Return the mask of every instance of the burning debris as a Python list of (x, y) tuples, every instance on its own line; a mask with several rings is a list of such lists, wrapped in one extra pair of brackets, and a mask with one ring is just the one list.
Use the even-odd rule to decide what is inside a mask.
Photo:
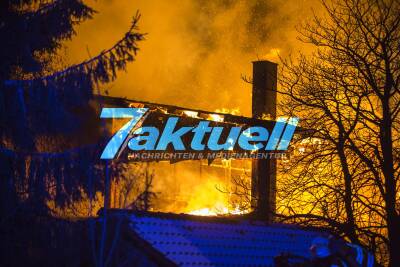
[[(143, 132), (133, 132), (131, 141), (127, 145), (131, 147), (146, 149), (129, 154), (127, 150), (122, 153), (118, 161), (125, 162), (130, 155), (130, 160), (141, 162), (149, 162), (148, 166), (154, 173), (152, 190), (158, 194), (154, 201), (153, 210), (157, 210), (178, 213), (182, 212), (201, 215), (240, 214), (248, 213), (253, 209), (265, 214), (273, 210), (272, 192), (274, 187), (275, 168), (268, 171), (261, 165), (265, 163), (274, 164), (276, 156), (257, 154), (268, 152), (276, 153), (276, 149), (289, 143), (281, 141), (287, 136), (292, 136), (297, 122), (284, 118), (275, 121), (276, 85), (276, 64), (268, 62), (255, 62), (253, 74), (253, 118), (240, 116), (238, 110), (221, 109), (214, 112), (181, 107), (113, 97), (96, 96), (97, 100), (107, 107), (124, 107), (143, 108), (147, 109), (146, 119), (141, 121), (141, 129), (148, 127), (159, 129), (186, 129), (184, 133), (180, 135), (177, 142), (171, 140), (163, 145), (164, 152), (157, 151), (158, 143), (148, 146), (145, 140), (151, 133), (145, 133), (146, 138), (141, 139)], [(231, 181), (236, 177), (244, 177), (253, 188), (245, 194), (253, 196), (253, 203), (246, 208), (233, 204), (235, 196), (217, 189), (217, 187), (229, 188)], [(204, 153), (215, 153), (212, 157), (203, 157)], [(256, 135), (258, 142), (247, 142)], [(240, 155), (241, 160), (235, 159), (235, 155)], [(160, 142), (162, 134), (156, 138)], [(213, 151), (221, 148), (225, 151)], [(269, 138), (262, 141), (262, 136)], [(179, 151), (184, 146), (185, 152)], [(253, 172), (253, 177), (247, 174)], [(199, 148), (206, 149), (199, 152)], [(247, 156), (242, 155), (246, 151)], [(257, 205), (254, 201), (261, 203)]]

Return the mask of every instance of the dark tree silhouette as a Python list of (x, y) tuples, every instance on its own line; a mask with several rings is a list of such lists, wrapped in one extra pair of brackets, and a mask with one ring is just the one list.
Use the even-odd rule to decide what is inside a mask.
[[(91, 18), (96, 12), (80, 0), (56, 0), (52, 1), (30, 0), (0, 0), (0, 218), (1, 252), (6, 254), (25, 249), (22, 239), (16, 241), (17, 237), (12, 235), (22, 229), (27, 222), (34, 223), (31, 217), (49, 216), (48, 202), (52, 201), (57, 206), (62, 207), (80, 199), (83, 195), (93, 197), (95, 192), (104, 188), (104, 178), (107, 168), (104, 163), (99, 160), (100, 150), (103, 146), (98, 115), (89, 104), (96, 87), (115, 79), (119, 70), (124, 70), (127, 63), (134, 60), (138, 49), (138, 42), (144, 39), (144, 35), (138, 32), (137, 25), (140, 17), (138, 13), (133, 17), (132, 24), (126, 33), (114, 46), (83, 62), (58, 70), (60, 58), (57, 54), (63, 42), (72, 38), (75, 34), (75, 27), (84, 21)], [(30, 242), (29, 236), (24, 238)], [(12, 260), (25, 260), (21, 258)]]
[(330, 227), (353, 242), (365, 245), (377, 252), (378, 259), (384, 264), (393, 267), (400, 263), (400, 227), (399, 156), (400, 69), (400, 2), (396, 0), (380, 0), (376, 1), (362, 0), (336, 0), (330, 4), (324, 3), (326, 16), (316, 16), (301, 29), (301, 40), (314, 46), (316, 50), (312, 55), (302, 56), (295, 60), (284, 61), (281, 79), (281, 91), (284, 99), (282, 107), (284, 113), (301, 117), (301, 126), (314, 130), (312, 135), (307, 139), (300, 140), (296, 147), (301, 149), (298, 154), (282, 164), (285, 174), (279, 181), (278, 201), (284, 220), (291, 220), (299, 223)]
[[(117, 70), (124, 69), (127, 62), (132, 61), (138, 50), (137, 42), (143, 39), (143, 35), (137, 32), (138, 13), (134, 18), (131, 27), (122, 39), (109, 49), (105, 50), (100, 54), (83, 62), (61, 70), (54, 70), (52, 59), (57, 58), (57, 49), (61, 47), (63, 41), (71, 39), (75, 32), (74, 27), (85, 20), (91, 18), (95, 11), (79, 0), (37, 1), (1, 1), (0, 32), (1, 41), (0, 58), (0, 132), (2, 164), (1, 173), (2, 183), (9, 193), (15, 191), (19, 198), (23, 193), (26, 200), (31, 193), (42, 197), (46, 195), (56, 197), (60, 195), (60, 205), (66, 197), (60, 190), (79, 190), (79, 181), (75, 185), (71, 177), (80, 173), (76, 178), (80, 179), (92, 159), (90, 152), (94, 149), (76, 147), (85, 137), (81, 129), (94, 119), (87, 117), (90, 112), (88, 102), (91, 98), (95, 86), (115, 79)], [(81, 167), (73, 166), (69, 163), (78, 160)], [(5, 193), (2, 204), (10, 200)], [(63, 181), (57, 179), (66, 175)], [(18, 192), (22, 186), (24, 192)], [(94, 142), (86, 139), (86, 143)], [(49, 140), (56, 140), (53, 144)]]

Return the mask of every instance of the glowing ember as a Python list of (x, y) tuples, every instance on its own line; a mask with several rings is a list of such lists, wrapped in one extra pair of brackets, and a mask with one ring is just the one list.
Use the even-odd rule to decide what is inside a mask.
[(195, 210), (188, 213), (188, 214), (200, 216), (216, 216), (220, 214), (218, 214), (214, 211), (208, 208), (202, 208), (204, 209)]
[(245, 214), (249, 212), (250, 211), (242, 210), (238, 207), (233, 208), (235, 209), (230, 209), (226, 206), (222, 206), (217, 204), (215, 207), (211, 208), (203, 208), (196, 210), (195, 210), (188, 212), (188, 214), (200, 216), (211, 216), (230, 215), (236, 215)]
[(186, 110), (183, 112), (186, 116), (194, 118), (198, 118), (198, 112), (192, 111), (188, 111)]
[(210, 114), (209, 117), (209, 119), (217, 122), (222, 122), (224, 121), (224, 117), (218, 114)]

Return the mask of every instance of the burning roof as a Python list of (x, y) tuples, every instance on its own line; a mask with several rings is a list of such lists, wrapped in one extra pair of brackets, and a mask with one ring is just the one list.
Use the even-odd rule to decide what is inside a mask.
[[(248, 117), (222, 112), (215, 112), (196, 109), (192, 109), (178, 106), (155, 103), (143, 101), (124, 98), (97, 95), (95, 98), (98, 102), (103, 104), (104, 106), (127, 107), (147, 107), (152, 111), (159, 114), (167, 114), (177, 116), (184, 118), (190, 118), (208, 120), (224, 124), (234, 124), (251, 126), (254, 125), (259, 125), (264, 126), (268, 129), (272, 129), (274, 125), (275, 121), (271, 120), (260, 119)], [(236, 111), (231, 113), (237, 113)], [(229, 111), (227, 110), (221, 110), (224, 111)]]
[[(207, 127), (213, 128), (218, 127), (223, 127), (223, 130), (219, 137), (229, 144), (231, 130), (234, 128), (245, 129), (255, 126), (262, 127), (271, 133), (277, 122), (274, 120), (266, 119), (252, 118), (231, 114), (192, 109), (169, 105), (152, 103), (143, 101), (139, 101), (122, 98), (101, 96), (97, 96), (97, 101), (106, 107), (119, 107), (148, 108), (144, 119), (142, 119), (141, 126), (151, 126), (159, 129), (164, 128), (167, 120), (171, 117), (180, 118), (176, 127), (185, 126), (195, 126), (202, 122), (207, 122)], [(232, 140), (228, 153), (249, 152)], [(182, 140), (186, 147), (190, 146), (195, 130), (183, 136)], [(185, 150), (193, 154), (206, 152), (216, 152), (213, 150), (209, 150), (207, 148), (201, 151), (192, 149)], [(157, 161), (160, 159), (154, 158), (140, 158), (141, 161), (145, 160), (150, 161)], [(175, 152), (170, 145), (164, 152), (167, 153)], [(176, 161), (195, 158), (187, 157), (189, 158), (170, 159), (171, 162)], [(122, 158), (136, 159), (125, 153)], [(276, 144), (280, 139), (273, 139), (271, 134), (271, 139), (275, 140)], [(206, 135), (204, 142), (209, 138)], [(256, 149), (250, 153), (256, 152)]]

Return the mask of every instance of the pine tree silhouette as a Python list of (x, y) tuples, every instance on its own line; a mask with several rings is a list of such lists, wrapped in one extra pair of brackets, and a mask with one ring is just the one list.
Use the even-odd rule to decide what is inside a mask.
[[(47, 202), (52, 199), (58, 206), (63, 206), (81, 197), (81, 192), (88, 192), (89, 188), (96, 190), (103, 188), (104, 165), (99, 159), (101, 144), (80, 146), (82, 128), (90, 122), (86, 115), (93, 112), (88, 103), (93, 97), (94, 88), (115, 79), (119, 70), (124, 70), (128, 62), (133, 61), (138, 51), (138, 42), (144, 39), (144, 34), (138, 32), (137, 24), (140, 18), (139, 12), (134, 16), (130, 27), (124, 36), (112, 47), (103, 51), (98, 55), (78, 64), (59, 70), (54, 69), (54, 60), (58, 59), (57, 53), (63, 42), (72, 38), (75, 34), (75, 27), (91, 17), (97, 12), (79, 0), (59, 0), (51, 1), (29, 0), (2, 0), (0, 4), (0, 198), (0, 216), (5, 220), (17, 214), (48, 214)], [(56, 140), (53, 145), (49, 140)]]

